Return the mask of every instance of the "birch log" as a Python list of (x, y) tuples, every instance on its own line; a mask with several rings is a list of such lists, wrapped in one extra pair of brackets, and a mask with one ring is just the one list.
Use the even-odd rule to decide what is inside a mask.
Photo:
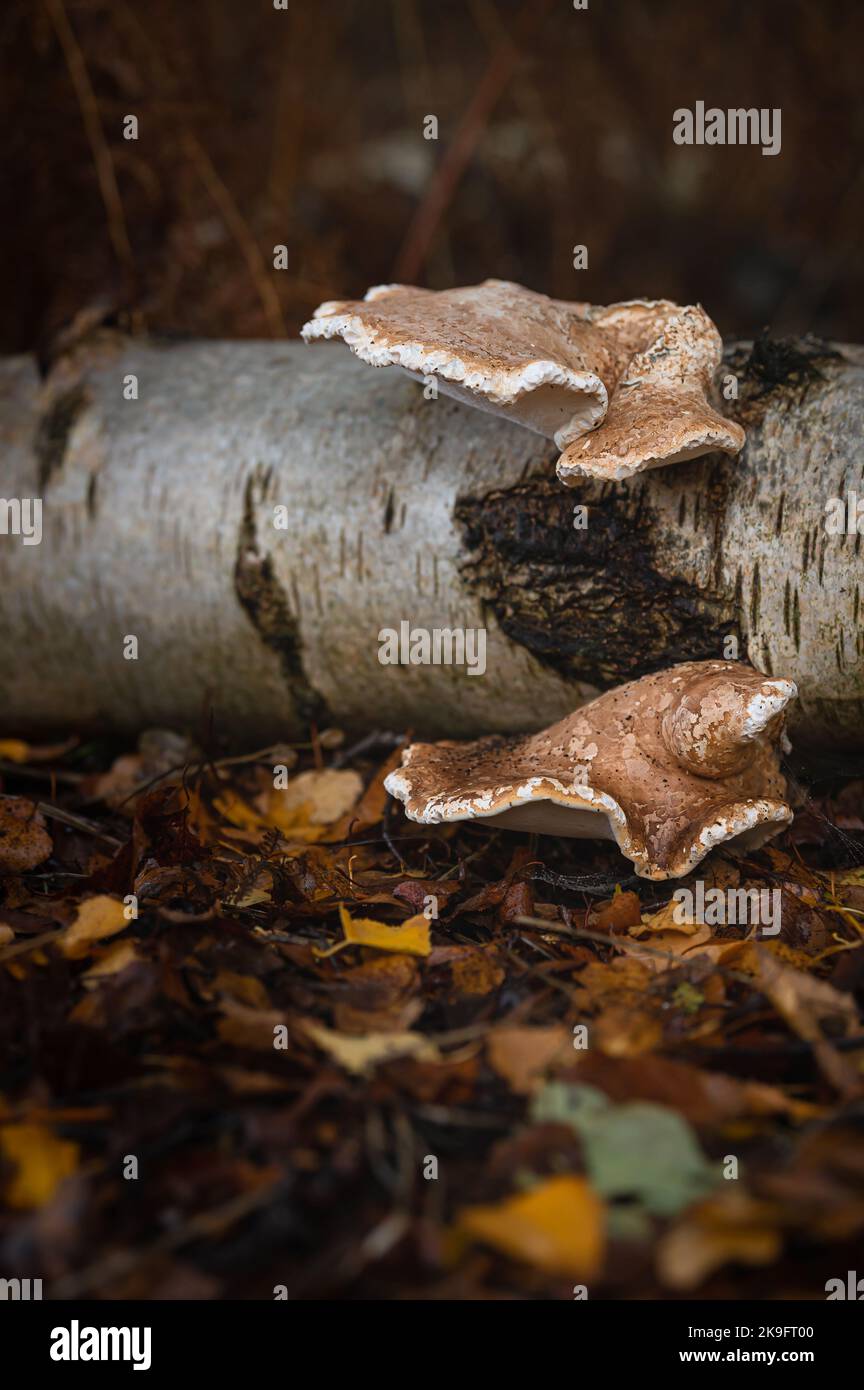
[[(861, 442), (864, 419), (864, 349), (848, 349), (795, 370), (755, 374), (743, 348), (726, 354), (740, 391), (728, 408), (748, 429), (747, 449), (737, 460), (716, 456), (649, 472), (622, 484), (589, 483), (567, 490), (553, 477), (554, 448), (538, 436), (446, 398), (425, 399), (423, 388), (395, 371), (369, 369), (339, 346), (287, 343), (150, 343), (103, 336), (67, 355), (43, 381), (31, 359), (7, 360), (0, 368), (1, 497), (43, 499), (42, 543), (0, 533), (0, 705), (4, 732), (168, 726), (200, 732), (209, 722), (232, 745), (303, 736), (311, 720), (359, 731), (377, 726), (456, 736), (540, 727), (599, 690), (682, 659), (729, 656), (733, 637), (741, 659), (799, 682), (797, 738), (835, 754), (864, 747), (861, 534), (828, 534), (825, 508), (831, 498), (864, 497)], [(379, 632), (404, 620), (414, 628), (487, 629), (486, 673), (471, 677), (463, 666), (381, 665)]]

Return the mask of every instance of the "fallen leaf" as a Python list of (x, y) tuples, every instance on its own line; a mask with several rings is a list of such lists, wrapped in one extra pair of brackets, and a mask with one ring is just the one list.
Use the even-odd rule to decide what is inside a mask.
[(271, 1002), (265, 986), (257, 977), (226, 970), (220, 970), (209, 987), (215, 995), (223, 995), (254, 1009), (267, 1011), (271, 1010)]
[(23, 763), (28, 760), (30, 749), (29, 743), (16, 739), (0, 739), (0, 759), (17, 763)]
[(427, 1062), (440, 1061), (440, 1054), (436, 1046), (419, 1033), (409, 1031), (366, 1035), (359, 1037), (344, 1035), (306, 1019), (302, 1025), (303, 1029), (316, 1044), (346, 1070), (355, 1075), (367, 1074), (382, 1062), (408, 1057)]
[(384, 785), (384, 780), (389, 773), (401, 766), (403, 748), (399, 745), (376, 772), (365, 791), (355, 805), (353, 802), (342, 818), (335, 823), (331, 833), (332, 837), (342, 839), (353, 833), (370, 828), (380, 823), (384, 815), (389, 797)]
[(95, 942), (114, 935), (130, 925), (121, 901), (108, 895), (98, 895), (84, 901), (78, 906), (76, 918), (57, 941), (58, 948), (67, 958), (76, 959), (86, 956)]
[[(650, 918), (644, 918), (640, 926), (632, 929), (629, 938), (621, 937), (616, 938), (631, 957), (642, 963), (650, 971), (660, 974), (676, 968), (683, 962), (697, 958), (712, 939), (712, 931), (710, 926), (689, 921), (675, 924), (672, 911), (679, 905), (671, 903)], [(632, 939), (647, 932), (647, 940), (643, 942)]]
[(837, 1050), (823, 1032), (823, 1022), (828, 1019), (837, 1024), (844, 1038), (860, 1034), (861, 1028), (854, 996), (840, 991), (830, 984), (781, 961), (760, 946), (757, 950), (758, 972), (757, 977), (761, 988), (791, 1029), (801, 1038), (813, 1045), (815, 1058), (827, 1080), (841, 1093), (850, 1096), (864, 1090), (864, 1081), (851, 1062)]
[(849, 1037), (862, 1032), (854, 996), (838, 990), (830, 984), (780, 961), (763, 948), (757, 947), (758, 981), (781, 1015), (797, 1035), (807, 1041), (814, 1042), (823, 1038), (822, 1024), (825, 1019), (833, 1019), (840, 1025), (843, 1036)]
[(430, 897), (435, 899), (439, 913), (446, 905), (449, 898), (463, 890), (461, 884), (451, 880), (437, 881), (420, 878), (416, 879), (405, 879), (394, 888), (392, 895), (405, 902), (417, 912), (422, 911)]
[(600, 1089), (613, 1101), (645, 1100), (675, 1108), (694, 1126), (723, 1124), (745, 1116), (784, 1115), (798, 1122), (816, 1119), (822, 1112), (819, 1107), (785, 1094), (780, 1088), (759, 1082), (745, 1081), (718, 1072), (701, 1070), (689, 1063), (651, 1055), (634, 1058), (612, 1058), (596, 1050), (574, 1052), (568, 1079), (576, 1078)]
[(285, 789), (271, 788), (266, 801), (265, 823), (277, 828), (289, 837), (307, 842), (318, 840), (326, 833), (326, 829), (352, 810), (363, 793), (363, 781), (355, 770), (326, 769), (306, 771), (291, 779)]
[(510, 1197), (499, 1203), (468, 1207), (459, 1212), (456, 1230), (463, 1235), (491, 1246), (550, 1275), (585, 1280), (594, 1276), (601, 1267), (605, 1242), (603, 1204), (586, 1180), (580, 1177), (567, 1175), (553, 1177), (539, 1183), (529, 1192)]
[(590, 1032), (594, 1043), (604, 1054), (615, 1057), (634, 1057), (653, 1050), (659, 1046), (663, 1037), (663, 1027), (658, 1017), (647, 1009), (619, 1004), (607, 1008), (590, 1026)]
[(409, 955), (389, 953), (369, 960), (339, 976), (339, 998), (333, 1009), (333, 1021), (338, 1032), (351, 1034), (407, 1031), (424, 1011), (423, 999), (415, 996), (421, 984), (420, 971), (415, 959)]
[(213, 808), (223, 820), (227, 820), (232, 825), (244, 831), (263, 830), (273, 823), (260, 813), (232, 788), (226, 787), (212, 801)]
[(287, 1026), (288, 1020), (286, 1015), (276, 1010), (269, 1010), (250, 1006), (225, 993), (219, 999), (220, 1018), (218, 1028), (220, 1038), (231, 1046), (265, 1052), (273, 1051), (277, 1035), (275, 1029)]
[(689, 1126), (676, 1111), (653, 1103), (638, 1101), (616, 1105), (592, 1086), (550, 1082), (535, 1098), (530, 1111), (533, 1121), (541, 1123), (557, 1122), (571, 1125), (583, 1142), (586, 1164), (594, 1187), (603, 1197), (633, 1199), (654, 1215), (673, 1215), (718, 1185), (719, 1174), (704, 1156)]
[(384, 1009), (403, 1000), (418, 987), (420, 980), (419, 967), (411, 956), (404, 954), (388, 954), (370, 959), (361, 964), (345, 971), (339, 977), (341, 998), (357, 1009)]
[(630, 891), (618, 891), (609, 902), (601, 903), (590, 915), (590, 924), (595, 930), (606, 931), (622, 930), (639, 924), (641, 920), (641, 903), (637, 894)]
[(390, 952), (428, 957), (431, 949), (430, 936), (430, 923), (422, 913), (407, 919), (404, 923), (393, 926), (372, 919), (360, 918), (352, 919), (345, 907), (340, 905), (339, 911), (344, 940), (329, 948), (315, 951), (316, 956), (323, 958), (331, 956), (350, 945), (360, 945)]
[(0, 794), (0, 871), (11, 873), (24, 873), (36, 867), (52, 853), (53, 843), (47, 830), (45, 818), (37, 809), (34, 803), (23, 797)]
[(0, 758), (16, 763), (52, 761), (63, 756), (76, 746), (78, 739), (71, 738), (59, 743), (44, 745), (34, 745), (22, 740), (14, 739), (0, 739)]
[(398, 1004), (393, 1004), (386, 1009), (372, 1010), (360, 1009), (350, 1005), (341, 1003), (334, 1005), (333, 1014), (333, 1023), (338, 1031), (345, 1034), (362, 1035), (373, 1033), (401, 1033), (411, 1028), (422, 1014), (425, 1006), (423, 1000), (418, 998), (409, 998)]
[(691, 936), (697, 933), (703, 924), (689, 914), (689, 910), (681, 903), (673, 898), (655, 913), (644, 915), (631, 935), (640, 935), (646, 932), (659, 933), (676, 932)]
[(85, 971), (82, 978), (87, 984), (119, 973), (130, 965), (141, 959), (135, 941), (129, 938), (122, 941), (112, 943), (94, 964)]
[(541, 1083), (545, 1073), (556, 1059), (568, 1059), (572, 1048), (572, 1039), (565, 1026), (553, 1025), (548, 1027), (500, 1026), (489, 1031), (486, 1042), (487, 1057), (494, 1070), (507, 1081), (513, 1091), (519, 1094), (529, 1094)]
[(592, 960), (579, 974), (579, 984), (592, 1002), (609, 998), (626, 1002), (630, 998), (637, 1000), (647, 992), (651, 979), (651, 972), (644, 963), (635, 959), (628, 951), (627, 955), (617, 956), (608, 962)]
[(501, 963), (499, 954), (495, 946), (448, 945), (434, 948), (430, 954), (429, 965), (435, 969), (444, 966), (449, 972), (449, 986), (446, 991), (447, 1002), (456, 1002), (467, 997), (480, 997), (490, 993), (501, 985), (505, 977), (505, 971)]
[(684, 1292), (695, 1289), (723, 1265), (731, 1263), (759, 1266), (770, 1264), (778, 1258), (782, 1244), (780, 1234), (772, 1220), (776, 1220), (776, 1210), (771, 1204), (755, 1200), (746, 1194), (732, 1191), (704, 1201), (687, 1213), (680, 1223), (661, 1237), (657, 1251), (657, 1270), (661, 1281), (669, 1287)]
[(59, 1138), (51, 1129), (41, 1124), (24, 1122), (0, 1126), (0, 1150), (5, 1158), (16, 1166), (17, 1171), (5, 1186), (4, 1198), (10, 1208), (18, 1210), (36, 1209), (47, 1204), (62, 1181), (77, 1169), (80, 1148), (76, 1143)]

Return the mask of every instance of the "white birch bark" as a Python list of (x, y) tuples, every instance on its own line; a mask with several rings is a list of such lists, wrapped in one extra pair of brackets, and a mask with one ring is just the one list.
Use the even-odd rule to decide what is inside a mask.
[[(441, 396), (427, 401), (421, 386), (393, 371), (368, 369), (339, 346), (288, 343), (144, 343), (104, 337), (68, 356), (43, 383), (29, 358), (0, 364), (0, 498), (42, 498), (42, 543), (0, 533), (0, 703), (4, 732), (170, 726), (200, 732), (212, 711), (216, 729), (234, 744), (301, 735), (311, 719), (353, 730), (386, 727), (457, 736), (538, 727), (561, 716), (594, 691), (678, 659), (728, 655), (723, 642), (735, 636), (741, 659), (799, 682), (797, 737), (829, 750), (864, 748), (864, 655), (862, 651), (862, 535), (827, 533), (827, 500), (864, 492), (861, 443), (864, 420), (864, 355), (859, 348), (818, 364), (820, 376), (767, 391), (742, 369), (742, 399), (729, 407), (748, 428), (748, 445), (737, 461), (716, 457), (648, 472), (625, 483), (564, 489), (551, 472), (555, 449), (536, 435)], [(381, 665), (379, 631), (405, 619), (415, 628), (487, 628), (486, 673), (477, 677), (456, 666)], [(573, 527), (577, 505), (588, 506), (586, 530)], [(137, 637), (138, 660), (124, 658), (127, 637)], [(276, 507), (287, 507), (288, 530), (275, 528)], [(137, 378), (138, 400), (125, 399), (130, 374)]]

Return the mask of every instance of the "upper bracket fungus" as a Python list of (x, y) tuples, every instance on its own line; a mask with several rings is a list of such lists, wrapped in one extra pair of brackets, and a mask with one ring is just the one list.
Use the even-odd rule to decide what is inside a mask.
[(512, 737), (492, 736), (469, 743), (412, 744), (404, 751), (402, 768), (389, 774), (384, 784), (391, 795), (403, 801), (408, 818), (424, 824), (480, 819), (511, 828), (581, 838), (613, 838), (642, 877), (659, 880), (687, 875), (714, 846), (732, 841), (745, 850), (759, 846), (793, 819), (779, 762), (785, 707), (797, 692), (793, 681), (767, 677), (743, 664), (718, 661), (685, 663), (612, 690), (541, 733)]
[(700, 307), (639, 299), (607, 307), (555, 300), (507, 281), (489, 280), (480, 285), (438, 292), (396, 284), (374, 287), (362, 301), (332, 301), (322, 304), (301, 331), (306, 340), (341, 337), (361, 359), (375, 366), (397, 365), (419, 380), (434, 376), (444, 393), (513, 420), (552, 439), (563, 452), (558, 462), (558, 475), (565, 483), (587, 474), (609, 479), (623, 479), (638, 471), (718, 450), (736, 454), (744, 445), (744, 430), (717, 411), (709, 399), (723, 348), (718, 330)]

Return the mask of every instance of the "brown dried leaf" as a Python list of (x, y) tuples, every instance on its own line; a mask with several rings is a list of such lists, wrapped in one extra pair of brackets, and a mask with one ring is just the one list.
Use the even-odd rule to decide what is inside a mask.
[(50, 1201), (61, 1182), (77, 1169), (79, 1158), (79, 1146), (75, 1143), (61, 1139), (49, 1127), (38, 1123), (24, 1122), (0, 1126), (0, 1153), (15, 1166), (16, 1171), (6, 1185), (3, 1198), (10, 1208), (20, 1210), (40, 1208)]
[(743, 1193), (729, 1192), (710, 1198), (691, 1209), (681, 1221), (661, 1238), (657, 1251), (658, 1276), (665, 1285), (679, 1291), (689, 1291), (696, 1288), (718, 1269), (730, 1262), (755, 1266), (769, 1265), (779, 1257), (782, 1241), (776, 1225), (777, 1209), (768, 1203), (758, 1201)]
[(572, 1054), (572, 1038), (565, 1027), (558, 1025), (544, 1027), (510, 1026), (505, 1025), (491, 1029), (487, 1037), (486, 1046), (488, 1060), (493, 1069), (507, 1081), (513, 1091), (519, 1094), (529, 1094), (542, 1083), (546, 1073), (557, 1061), (566, 1062)]
[(409, 1031), (398, 1033), (369, 1034), (363, 1037), (346, 1036), (306, 1019), (301, 1026), (315, 1044), (346, 1070), (355, 1075), (366, 1075), (381, 1063), (399, 1058), (410, 1057), (424, 1061), (437, 1062), (440, 1057), (437, 1047), (419, 1033)]

